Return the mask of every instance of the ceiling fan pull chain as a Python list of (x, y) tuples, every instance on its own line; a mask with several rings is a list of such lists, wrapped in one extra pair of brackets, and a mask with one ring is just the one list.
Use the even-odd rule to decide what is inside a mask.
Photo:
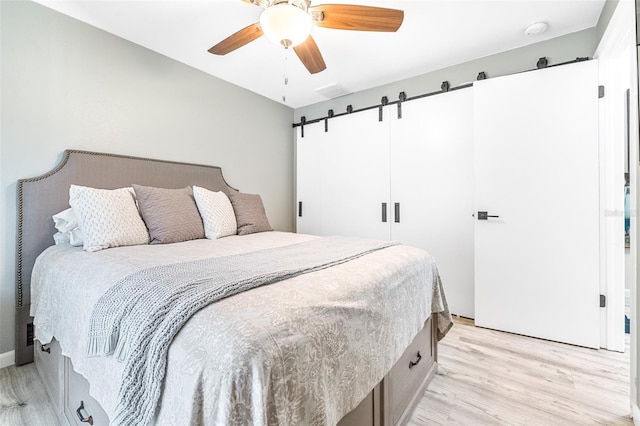
[(288, 83), (288, 53), (289, 49), (285, 47), (284, 60), (283, 81), (284, 85), (283, 92), (282, 100), (285, 104), (286, 103), (286, 99)]

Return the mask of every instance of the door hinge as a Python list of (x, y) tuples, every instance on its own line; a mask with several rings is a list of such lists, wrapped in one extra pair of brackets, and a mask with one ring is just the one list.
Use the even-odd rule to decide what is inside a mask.
[(601, 85), (599, 85), (598, 88), (598, 98), (604, 98), (605, 94), (605, 86)]
[(606, 307), (606, 296), (601, 294), (600, 297), (600, 307), (602, 308)]

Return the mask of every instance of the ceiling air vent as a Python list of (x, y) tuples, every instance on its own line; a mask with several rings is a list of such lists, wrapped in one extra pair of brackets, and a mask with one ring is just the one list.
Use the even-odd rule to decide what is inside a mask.
[(352, 92), (337, 83), (334, 83), (315, 89), (316, 92), (321, 95), (328, 99), (332, 99), (352, 93)]

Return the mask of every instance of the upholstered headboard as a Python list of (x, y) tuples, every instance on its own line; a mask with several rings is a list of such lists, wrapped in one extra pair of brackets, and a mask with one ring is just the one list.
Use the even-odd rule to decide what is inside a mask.
[(227, 184), (219, 167), (150, 159), (119, 155), (73, 150), (66, 150), (59, 165), (49, 172), (37, 177), (19, 180), (17, 187), (17, 252), (15, 348), (16, 365), (20, 365), (33, 361), (33, 329), (32, 320), (29, 314), (30, 302), (30, 283), (31, 273), (36, 257), (45, 249), (54, 244), (53, 237), (55, 230), (51, 216), (69, 207), (69, 186), (73, 184), (108, 189), (130, 186), (134, 184), (167, 188), (180, 188), (192, 185), (197, 185), (213, 190), (228, 193), (236, 190)]

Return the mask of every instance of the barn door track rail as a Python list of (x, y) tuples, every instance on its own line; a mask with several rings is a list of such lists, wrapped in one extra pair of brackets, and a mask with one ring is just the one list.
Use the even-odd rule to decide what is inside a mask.
[[(360, 112), (371, 110), (377, 108), (379, 111), (378, 117), (379, 121), (383, 121), (383, 107), (390, 105), (397, 105), (397, 115), (398, 119), (402, 119), (402, 104), (406, 102), (453, 91), (467, 88), (473, 86), (473, 82), (465, 83), (455, 87), (451, 87), (449, 81), (443, 81), (440, 90), (409, 97), (408, 98), (404, 91), (399, 92), (398, 99), (390, 102), (387, 96), (383, 96), (379, 104), (369, 106), (357, 109), (354, 109), (352, 105), (347, 105), (345, 112), (339, 113), (335, 113), (333, 109), (329, 109), (326, 116), (310, 120), (307, 120), (305, 116), (300, 117), (300, 122), (292, 124), (292, 128), (301, 127), (301, 137), (304, 137), (304, 126), (317, 123), (324, 121), (324, 128), (325, 132), (329, 132), (329, 119)], [(580, 62), (590, 60), (590, 57), (578, 57), (574, 60), (551, 65), (546, 57), (538, 58), (535, 68), (511, 74), (516, 74)], [(480, 71), (476, 78), (477, 81), (487, 79), (488, 77), (486, 72)]]

